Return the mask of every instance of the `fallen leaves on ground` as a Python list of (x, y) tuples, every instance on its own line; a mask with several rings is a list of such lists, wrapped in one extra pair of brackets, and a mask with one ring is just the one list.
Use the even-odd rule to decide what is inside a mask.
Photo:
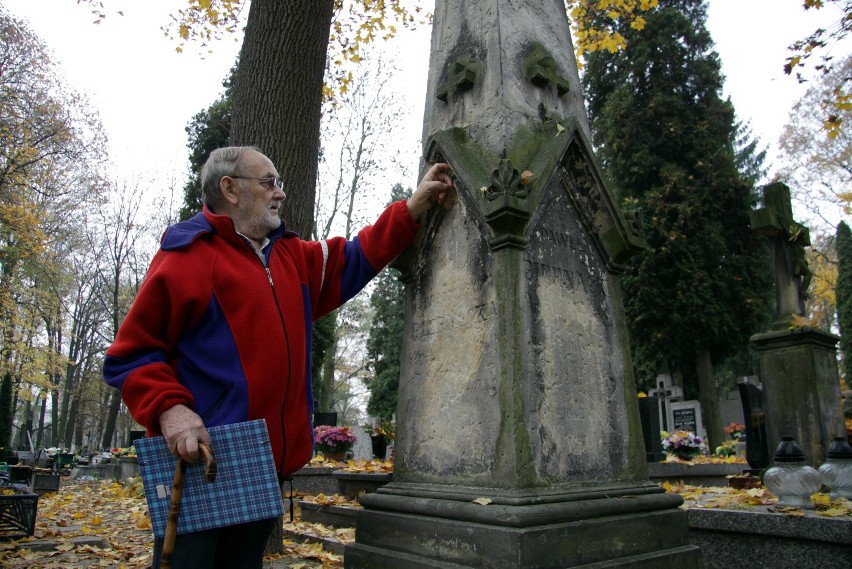
[[(727, 487), (710, 487), (694, 486), (678, 483), (664, 482), (660, 484), (667, 492), (680, 494), (684, 500), (683, 509), (693, 508), (745, 509), (757, 506), (769, 506), (768, 511), (794, 517), (806, 516), (807, 511), (799, 508), (775, 506), (778, 498), (761, 486), (756, 488), (738, 489)], [(842, 498), (830, 498), (829, 494), (818, 493), (811, 496), (815, 507), (813, 511), (817, 515), (831, 517), (852, 516), (852, 501)]]
[[(62, 478), (59, 492), (42, 495), (38, 501), (34, 536), (13, 541), (0, 541), (0, 567), (7, 569), (29, 569), (35, 567), (47, 569), (80, 569), (84, 568), (143, 569), (150, 566), (153, 541), (151, 525), (140, 479), (130, 479), (122, 483), (107, 481), (78, 481)], [(342, 556), (322, 550), (319, 544), (298, 545), (291, 540), (284, 540), (285, 552), (283, 556), (269, 556), (268, 559), (295, 558), (295, 563), (289, 563), (289, 569), (316, 567), (335, 569), (342, 567)], [(35, 541), (52, 541), (56, 547), (48, 551), (34, 551), (19, 546)], [(71, 540), (85, 537), (102, 538), (109, 547), (102, 548), (87, 544), (76, 544)], [(344, 532), (337, 539), (349, 539)], [(300, 564), (300, 559), (311, 560)], [(327, 500), (338, 501), (333, 496)], [(351, 532), (354, 541), (354, 528)]]
[[(285, 539), (284, 542), (285, 553), (292, 557), (297, 557), (305, 559), (315, 559), (322, 562), (322, 567), (330, 569), (340, 567), (342, 567), (343, 557), (326, 550), (318, 543), (297, 543), (293, 541)], [(310, 565), (297, 563), (289, 566), (289, 569), (301, 569)]]
[(677, 463), (690, 465), (701, 464), (747, 464), (746, 459), (733, 456), (725, 457), (714, 455), (700, 455), (688, 460), (683, 460), (678, 458), (673, 455), (668, 454), (663, 462), (670, 463)]
[(363, 473), (393, 473), (393, 460), (349, 460), (343, 470), (348, 472)]
[(393, 460), (374, 460), (354, 459), (346, 461), (337, 461), (328, 459), (321, 455), (317, 455), (309, 461), (309, 466), (319, 468), (326, 467), (330, 467), (349, 472), (360, 473), (393, 473)]
[(332, 467), (337, 468), (342, 465), (346, 464), (346, 461), (338, 461), (324, 457), (323, 455), (317, 455), (310, 460), (308, 466), (321, 468), (322, 467)]
[[(147, 567), (150, 563), (152, 541), (150, 519), (139, 479), (131, 479), (125, 484), (114, 482), (80, 482), (63, 479), (59, 492), (41, 495), (38, 502), (34, 536), (6, 544), (9, 548), (0, 552), (0, 566), (12, 569), (37, 567), (116, 567), (130, 569)], [(11, 549), (16, 545), (38, 540), (57, 541), (56, 547), (50, 551), (32, 551), (25, 549)], [(108, 547), (102, 548), (84, 544), (75, 544), (71, 540), (81, 537), (98, 537), (107, 541)]]
[(305, 495), (300, 498), (304, 501), (324, 506), (338, 506), (362, 509), (363, 508), (358, 501), (349, 499), (342, 495), (337, 494), (327, 495), (322, 493), (315, 495)]
[(317, 537), (338, 542), (342, 544), (350, 544), (355, 542), (355, 528), (338, 528), (318, 523), (314, 523), (299, 521), (293, 522), (284, 524), (284, 529), (290, 531), (296, 532), (302, 535)]

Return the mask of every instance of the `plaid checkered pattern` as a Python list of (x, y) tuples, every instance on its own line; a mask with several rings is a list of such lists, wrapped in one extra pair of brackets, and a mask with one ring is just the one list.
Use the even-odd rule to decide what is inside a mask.
[[(218, 468), (215, 482), (205, 482), (203, 462), (188, 464), (177, 530), (178, 534), (193, 532), (280, 516), (285, 512), (271, 451), (269, 437), (264, 419), (209, 428), (211, 444)], [(177, 458), (169, 453), (164, 437), (137, 439), (135, 446), (155, 537), (164, 537), (174, 474)]]

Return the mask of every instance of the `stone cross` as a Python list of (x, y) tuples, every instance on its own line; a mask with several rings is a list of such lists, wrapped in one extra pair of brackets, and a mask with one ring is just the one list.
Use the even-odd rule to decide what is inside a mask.
[(755, 233), (768, 237), (771, 241), (771, 246), (777, 305), (777, 319), (774, 327), (780, 329), (788, 327), (794, 315), (805, 315), (805, 299), (812, 275), (806, 259), (805, 247), (810, 246), (809, 232), (807, 228), (793, 219), (789, 187), (782, 183), (778, 182), (765, 186), (763, 191), (764, 207), (751, 213), (751, 228)]
[(812, 276), (805, 255), (805, 247), (810, 245), (808, 229), (793, 219), (789, 188), (782, 183), (774, 183), (764, 187), (764, 207), (751, 213), (752, 230), (771, 239), (777, 303), (777, 317), (769, 332), (754, 335), (750, 340), (760, 359), (760, 372), (763, 385), (763, 413), (765, 418), (767, 447), (771, 455), (783, 437), (792, 436), (803, 449), (807, 461), (816, 467), (824, 460), (828, 446), (835, 436), (845, 436), (845, 427), (840, 409), (840, 390), (836, 351), (837, 337), (819, 329), (792, 325), (796, 315), (805, 315), (805, 296)]
[(362, 498), (354, 545), (346, 547), (345, 567), (443, 567), (560, 568), (581, 565), (701, 566), (701, 551), (689, 544), (685, 512), (676, 508), (682, 500), (649, 481), (620, 288), (624, 263), (644, 245), (637, 217), (623, 214), (594, 158), (567, 15), (563, 1), (520, 2), (516, 0), (436, 0), (424, 132), (426, 162), (445, 161), (452, 165), (456, 190), (440, 209), (431, 210), (420, 237), (405, 256), (406, 310), (393, 482)]

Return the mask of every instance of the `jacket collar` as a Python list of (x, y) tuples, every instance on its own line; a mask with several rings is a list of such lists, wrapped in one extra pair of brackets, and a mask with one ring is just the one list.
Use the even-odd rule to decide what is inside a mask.
[[(237, 233), (234, 227), (233, 221), (229, 216), (216, 214), (205, 204), (202, 211), (198, 213), (188, 220), (168, 227), (165, 231), (161, 240), (161, 250), (175, 250), (184, 248), (190, 245), (194, 240), (203, 235), (212, 234), (217, 234), (227, 241), (231, 241), (235, 243), (241, 243), (242, 239)], [(271, 243), (283, 236), (298, 236), (295, 232), (286, 230), (283, 220), (281, 225), (267, 235)]]

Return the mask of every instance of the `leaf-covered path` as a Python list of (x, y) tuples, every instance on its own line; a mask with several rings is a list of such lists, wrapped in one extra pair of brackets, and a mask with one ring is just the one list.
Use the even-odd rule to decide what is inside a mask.
[[(88, 481), (72, 481), (64, 477), (59, 492), (41, 496), (38, 503), (35, 533), (32, 537), (14, 541), (0, 541), (0, 567), (11, 569), (49, 568), (60, 569), (105, 568), (128, 569), (144, 569), (150, 566), (152, 543), (151, 525), (141, 483), (138, 479), (124, 483)], [(300, 569), (317, 568), (334, 569), (342, 567), (342, 556), (332, 554), (313, 544), (299, 544), (285, 539), (285, 556), (267, 557), (264, 567), (271, 569)]]

